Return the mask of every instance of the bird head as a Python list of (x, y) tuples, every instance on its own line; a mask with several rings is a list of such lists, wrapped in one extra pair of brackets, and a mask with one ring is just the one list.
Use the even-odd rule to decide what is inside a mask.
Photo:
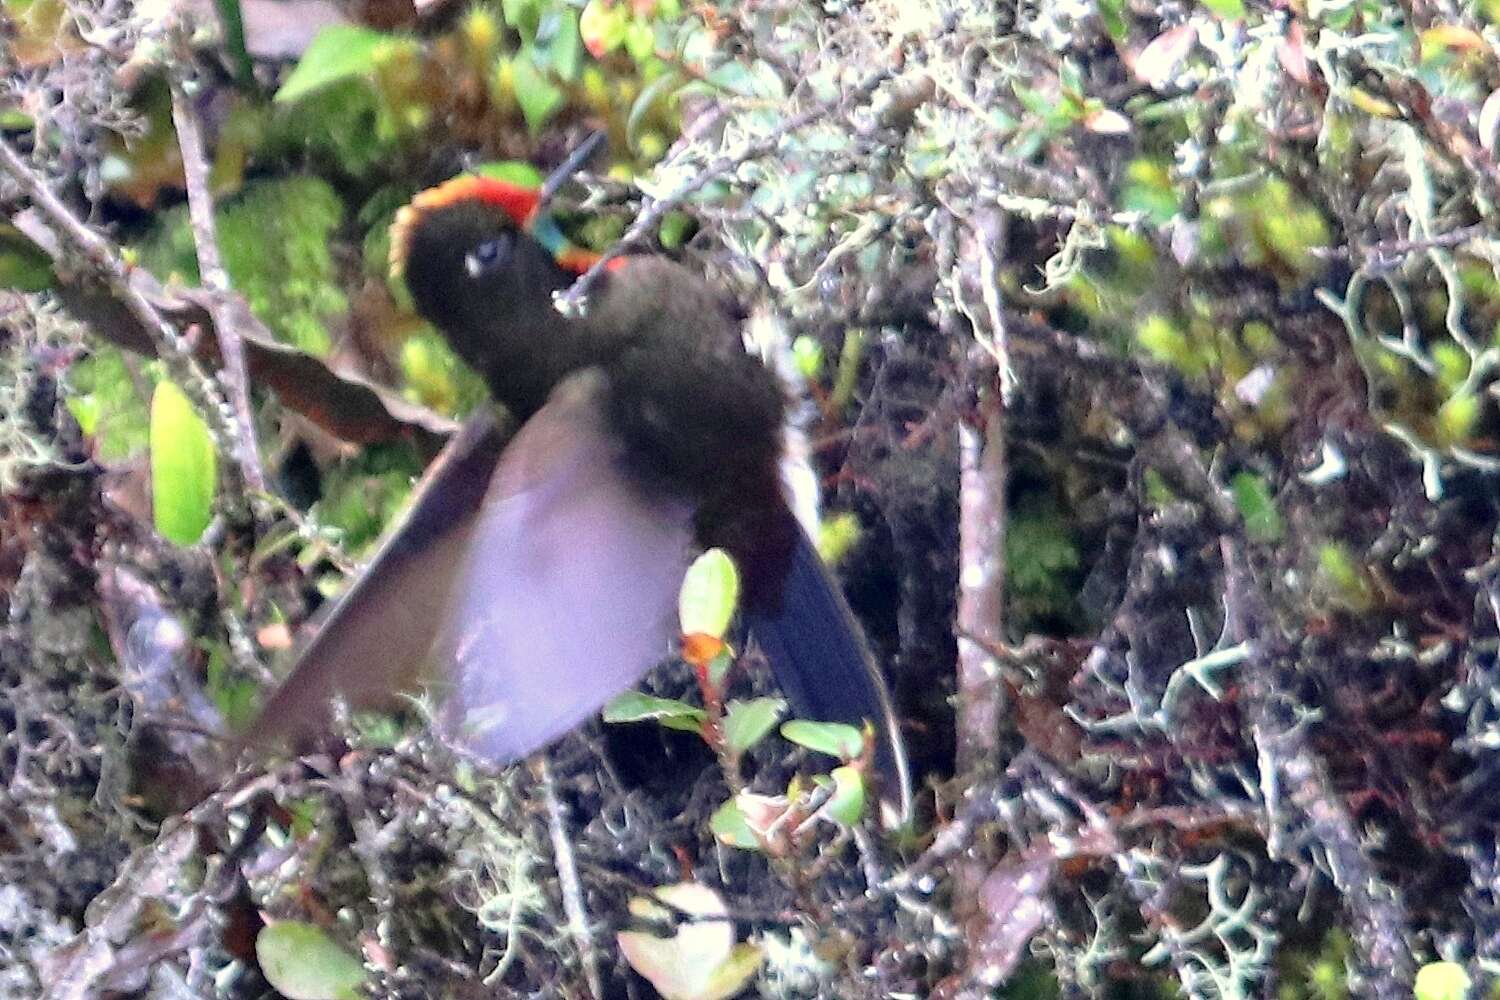
[(419, 313), (454, 338), (464, 331), (490, 330), (510, 317), (525, 318), (565, 281), (565, 274), (550, 254), (529, 232), (540, 199), (537, 191), (487, 177), (464, 175), (422, 192), (398, 212), (391, 231), (390, 265), (393, 275), (403, 278)]
[(391, 230), (391, 273), (403, 279), (419, 314), (440, 329), (459, 357), (482, 375), (499, 401), (521, 413), (540, 405), (554, 381), (576, 362), (580, 344), (577, 332), (553, 306), (553, 293), (568, 286), (596, 257), (570, 245), (550, 217), (540, 210), (544, 192), (488, 177), (467, 174), (420, 193), (398, 212)]

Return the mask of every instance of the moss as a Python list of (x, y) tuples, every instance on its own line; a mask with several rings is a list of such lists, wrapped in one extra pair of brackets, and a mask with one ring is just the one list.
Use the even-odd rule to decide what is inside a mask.
[[(303, 176), (251, 183), (238, 196), (222, 205), (217, 214), (219, 246), (233, 285), (244, 296), (255, 315), (269, 326), (279, 340), (316, 354), (325, 354), (332, 342), (325, 321), (346, 309), (346, 297), (339, 287), (330, 242), (343, 217), (343, 204), (330, 185), (315, 177)], [(198, 282), (197, 261), (185, 205), (166, 212), (140, 248), (141, 262), (161, 279)]]
[(331, 471), (324, 479), (324, 496), (319, 505), (319, 522), (342, 532), (344, 546), (348, 551), (357, 552), (374, 541), (400, 510), (420, 469), (420, 463), (410, 448), (396, 446), (370, 447), (353, 460)]
[(84, 433), (93, 437), (97, 445), (99, 457), (107, 461), (118, 460), (144, 451), (147, 443), (148, 429), (147, 400), (143, 398), (120, 350), (106, 345), (99, 345), (91, 355), (68, 368), (66, 405)]
[(1007, 587), (1014, 624), (1018, 629), (1033, 630), (1047, 623), (1077, 621), (1079, 611), (1075, 597), (1078, 582), (1076, 577), (1082, 561), (1074, 531), (1053, 497), (1033, 492), (1024, 496), (1014, 505), (1005, 539)]

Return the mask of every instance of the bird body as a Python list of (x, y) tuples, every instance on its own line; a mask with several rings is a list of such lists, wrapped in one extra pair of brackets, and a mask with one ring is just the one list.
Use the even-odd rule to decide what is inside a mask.
[(416, 304), (522, 426), (507, 444), (488, 415), (471, 421), (426, 475), (408, 514), (328, 619), (262, 717), (282, 732), (304, 728), (334, 694), (366, 703), (412, 682), (413, 663), (434, 663), (441, 725), (471, 748), (494, 759), (512, 759), (538, 748), (576, 724), (666, 656), (675, 634), (675, 595), (695, 550), (722, 547), (742, 570), (744, 616), (799, 715), (876, 726), (878, 762), (904, 812), (910, 801), (905, 759), (887, 692), (850, 612), (784, 497), (781, 469), (787, 400), (777, 376), (744, 351), (739, 311), (702, 279), (664, 257), (630, 257), (599, 276), (580, 315), (562, 315), (552, 298), (576, 277), (522, 227), (531, 206), (506, 185), (463, 177), (416, 198), (393, 229), (393, 252)]

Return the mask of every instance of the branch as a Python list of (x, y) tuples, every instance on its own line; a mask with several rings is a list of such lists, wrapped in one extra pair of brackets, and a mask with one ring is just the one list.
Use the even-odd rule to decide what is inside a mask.
[[(185, 340), (131, 281), (131, 270), (111, 244), (76, 217), (6, 140), (0, 136), (0, 168), (15, 180), (34, 207), (46, 218), (51, 227), (77, 251), (95, 274), (104, 281), (115, 297), (147, 333), (171, 375), (196, 405), (221, 449), (236, 440), (236, 432), (218, 387), (197, 362)], [(225, 489), (220, 492), (228, 512), (237, 519), (247, 511), (237, 470), (233, 475), (226, 474)]]
[(983, 387), (974, 423), (960, 422), (958, 429), (960, 476), (959, 499), (959, 552), (956, 770), (959, 775), (971, 775), (995, 766), (998, 757), (1001, 716), (1001, 688), (997, 670), (988, 648), (1003, 648), (1006, 506), (1006, 460), (1003, 404), (994, 386)]
[[(183, 80), (173, 73), (170, 80), (172, 116), (182, 160), (188, 201), (190, 221), (202, 283), (213, 292), (228, 293), (232, 288), (218, 248), (212, 193), (209, 188), (209, 172), (200, 122)], [(258, 454), (243, 343), (238, 328), (223, 306), (223, 298), (209, 299), (208, 307), (213, 319), (223, 365), (222, 372), (232, 406), (236, 431), (234, 442), (241, 473), (249, 489), (258, 493), (266, 493), (266, 482)], [(183, 55), (184, 66), (191, 65), (190, 56)]]
[(1277, 800), (1283, 791), (1306, 819), (1311, 836), (1326, 856), (1328, 871), (1350, 914), (1353, 934), (1363, 960), (1370, 995), (1387, 1000), (1410, 997), (1416, 964), (1405, 939), (1406, 913), (1394, 889), (1380, 878), (1362, 843), (1356, 823), (1333, 787), (1326, 768), (1311, 743), (1305, 721), (1297, 716), (1295, 702), (1277, 682), (1276, 663), (1284, 657), (1297, 655), (1279, 635), (1263, 596), (1254, 581), (1241, 538), (1225, 534), (1220, 543), (1230, 626), (1239, 640), (1248, 643), (1251, 651), (1245, 668), (1253, 733), (1259, 754), (1270, 829), (1267, 852), (1275, 857)]
[(575, 857), (567, 829), (564, 808), (557, 794), (555, 782), (547, 754), (539, 754), (533, 766), (547, 812), (549, 831), (565, 914), (567, 918), (569, 931), (578, 949), (588, 987), (595, 998), (604, 997), (597, 956), (588, 924), (588, 917)]
[[(457, 430), (457, 422), (402, 398), (400, 394), (354, 374), (335, 371), (318, 357), (278, 341), (254, 315), (238, 293), (216, 293), (200, 288), (176, 288), (170, 293), (147, 271), (136, 268), (128, 270), (128, 284), (157, 314), (178, 329), (216, 327), (211, 306), (215, 301), (241, 333), (251, 382), (273, 389), (282, 405), (301, 414), (328, 433), (349, 443), (364, 444), (400, 438), (415, 438), (424, 454), (435, 454)], [(67, 312), (99, 337), (127, 351), (153, 356), (161, 354), (161, 343), (113, 287), (102, 287), (69, 265), (72, 256), (63, 249), (52, 226), (36, 208), (13, 213), (11, 223), (49, 258), (58, 277), (52, 292)], [(193, 347), (198, 360), (211, 364), (218, 362), (219, 341), (216, 337), (198, 337)]]

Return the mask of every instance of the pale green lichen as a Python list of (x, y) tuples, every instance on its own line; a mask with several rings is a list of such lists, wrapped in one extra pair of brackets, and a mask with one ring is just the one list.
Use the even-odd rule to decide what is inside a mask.
[(59, 457), (55, 448), (40, 434), (27, 410), (41, 375), (36, 360), (36, 347), (59, 336), (60, 321), (54, 311), (41, 305), (35, 296), (0, 292), (0, 315), (6, 316), (6, 325), (0, 328), (0, 496), (10, 492), (27, 470), (57, 461)]

